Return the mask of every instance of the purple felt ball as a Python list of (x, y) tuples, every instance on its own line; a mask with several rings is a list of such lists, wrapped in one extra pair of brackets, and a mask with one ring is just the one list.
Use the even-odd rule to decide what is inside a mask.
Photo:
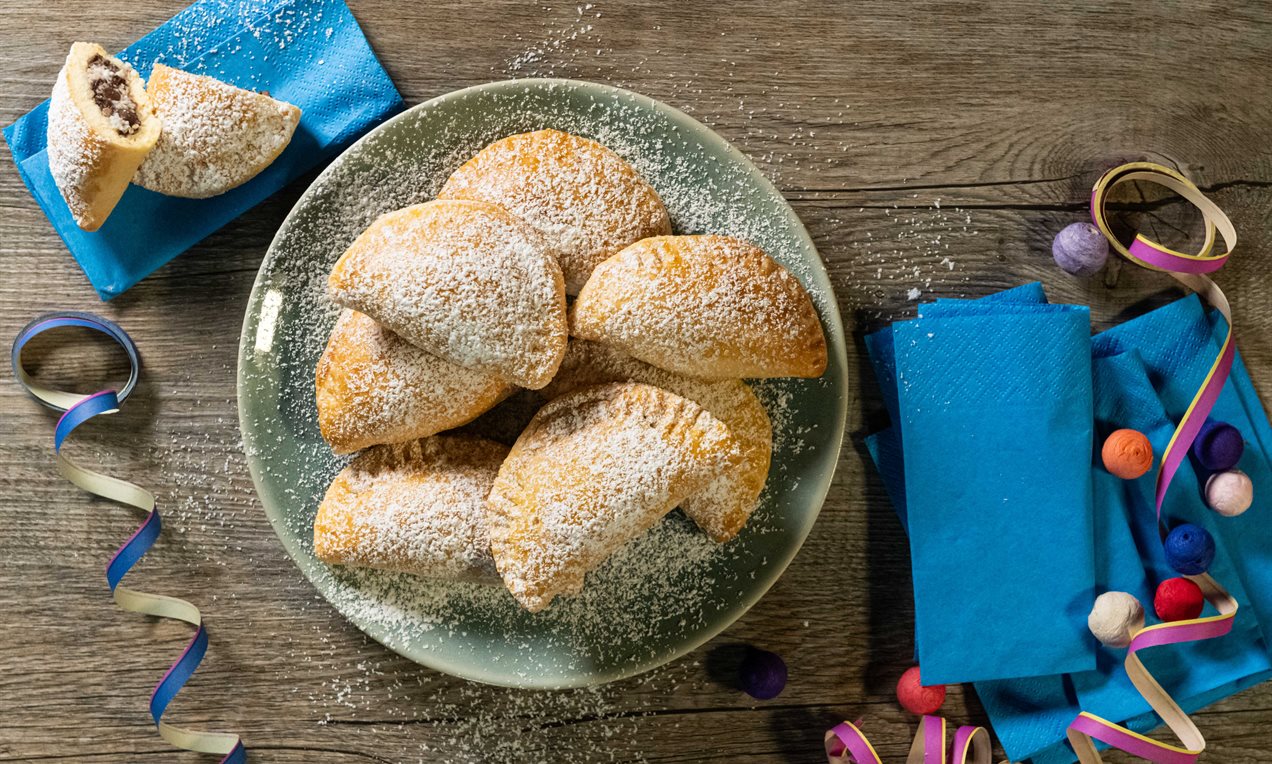
[(1090, 276), (1100, 271), (1107, 261), (1109, 254), (1109, 244), (1103, 234), (1092, 223), (1078, 222), (1067, 226), (1060, 231), (1053, 240), (1052, 253), (1057, 264), (1065, 271), (1076, 276)]
[(766, 700), (776, 697), (783, 691), (788, 677), (787, 666), (781, 657), (774, 653), (756, 648), (750, 648), (740, 666), (740, 686), (747, 694), (757, 699)]
[(1164, 542), (1164, 549), (1166, 560), (1170, 567), (1182, 575), (1198, 575), (1206, 572), (1214, 558), (1216, 550), (1213, 538), (1206, 530), (1194, 524), (1184, 523), (1171, 530)]
[(1221, 472), (1233, 468), (1240, 460), (1244, 450), (1244, 439), (1239, 430), (1230, 424), (1214, 420), (1207, 420), (1199, 432), (1193, 444), (1193, 454), (1206, 469), (1212, 472)]

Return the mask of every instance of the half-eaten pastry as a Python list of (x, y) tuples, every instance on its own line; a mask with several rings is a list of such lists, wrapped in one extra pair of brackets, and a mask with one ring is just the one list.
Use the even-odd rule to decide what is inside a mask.
[(160, 122), (153, 112), (142, 81), (130, 65), (110, 55), (98, 44), (75, 42), (54, 86), (48, 112), (47, 153), (51, 175), (78, 226), (87, 231), (95, 231), (103, 224), (125, 191), (131, 179), (160, 136)]

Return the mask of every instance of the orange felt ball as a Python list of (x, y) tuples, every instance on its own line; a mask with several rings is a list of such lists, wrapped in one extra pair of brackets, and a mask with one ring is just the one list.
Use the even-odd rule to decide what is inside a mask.
[(1104, 443), (1102, 450), (1102, 458), (1105, 468), (1114, 475), (1120, 478), (1130, 480), (1141, 477), (1151, 469), (1154, 456), (1152, 446), (1145, 435), (1133, 429), (1119, 429), (1110, 434)]
[(920, 678), (920, 670), (918, 666), (913, 666), (904, 672), (897, 684), (897, 697), (900, 704), (905, 710), (917, 715), (926, 715), (935, 713), (944, 702), (946, 694), (946, 687), (942, 685), (923, 686)]

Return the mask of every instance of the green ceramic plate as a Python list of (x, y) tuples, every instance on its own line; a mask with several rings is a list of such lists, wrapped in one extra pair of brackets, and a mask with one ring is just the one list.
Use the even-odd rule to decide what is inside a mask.
[[(465, 89), (422, 103), (376, 129), (345, 152), (314, 182), (283, 223), (260, 269), (244, 320), (239, 359), (238, 393), (242, 432), (251, 473), (267, 514), (287, 551), (324, 597), (367, 634), (406, 657), (437, 670), (483, 682), (522, 687), (562, 687), (598, 684), (645, 671), (689, 652), (726, 628), (763, 596), (793, 558), (817, 517), (837, 462), (847, 406), (845, 338), (829, 278), (802, 224), (774, 186), (742, 155), (709, 129), (678, 110), (638, 94), (602, 85), (562, 80), (515, 80)], [(312, 556), (311, 525), (320, 497), (345, 460), (332, 455), (319, 436), (314, 403), (313, 371), (337, 312), (324, 298), (326, 272), (357, 234), (382, 212), (430, 199), (452, 170), (489, 142), (508, 134), (550, 127), (590, 137), (609, 146), (632, 162), (664, 197), (677, 233), (727, 233), (755, 240), (803, 281), (818, 307), (830, 346), (830, 368), (820, 380), (779, 380), (755, 385), (776, 424), (774, 463), (761, 507), (738, 539), (724, 546), (714, 545), (677, 511), (590, 575), (584, 595), (558, 599), (545, 613), (524, 613), (501, 587), (436, 582), (386, 572), (331, 569)], [(497, 410), (483, 419), (495, 429), (514, 414)]]

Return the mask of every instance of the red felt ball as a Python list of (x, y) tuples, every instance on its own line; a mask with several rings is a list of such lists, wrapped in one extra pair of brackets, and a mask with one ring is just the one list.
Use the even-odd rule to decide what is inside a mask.
[(1162, 621), (1169, 622), (1194, 619), (1200, 616), (1204, 606), (1204, 598), (1201, 588), (1194, 582), (1186, 578), (1178, 577), (1162, 581), (1157, 588), (1154, 599), (1154, 609), (1157, 615)]
[(943, 705), (946, 695), (946, 687), (942, 685), (925, 686), (921, 685), (920, 670), (919, 666), (913, 666), (905, 671), (898, 682), (896, 691), (898, 701), (903, 708), (911, 713), (918, 715), (926, 715), (935, 713)]

